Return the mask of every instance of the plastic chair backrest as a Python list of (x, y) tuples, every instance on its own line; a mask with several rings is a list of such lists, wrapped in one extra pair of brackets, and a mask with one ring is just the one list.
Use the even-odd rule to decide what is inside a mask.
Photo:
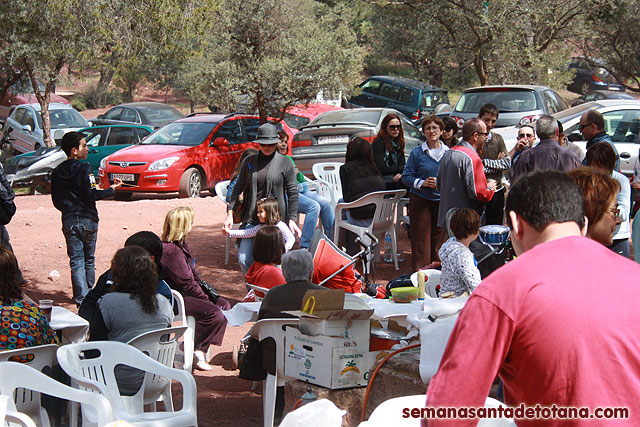
[(188, 328), (183, 334), (182, 339), (184, 346), (181, 356), (182, 360), (181, 360), (183, 369), (190, 373), (192, 370), (194, 347), (195, 331), (189, 324), (188, 317), (186, 314), (184, 299), (178, 291), (173, 289), (171, 290), (174, 300), (174, 305), (177, 310), (177, 314), (174, 315), (174, 323), (175, 323)]
[(272, 375), (268, 374), (263, 384), (263, 425), (266, 427), (272, 427), (274, 420), (274, 412), (276, 396), (276, 390), (278, 385), (284, 385), (284, 376), (285, 334), (284, 325), (298, 325), (298, 318), (282, 318), (280, 319), (263, 319), (255, 323), (251, 331), (252, 336), (260, 341), (269, 337), (273, 338), (276, 344), (276, 375)]
[[(251, 284), (247, 283), (246, 285), (250, 288), (254, 290), (256, 303), (257, 302), (262, 301), (262, 300), (269, 290), (270, 289)], [(262, 296), (258, 295), (258, 291), (259, 292), (263, 295)]]
[(424, 270), (426, 282), (425, 283), (425, 291), (430, 297), (434, 298), (438, 297), (436, 288), (440, 283), (441, 271), (436, 269), (430, 269)]
[(323, 163), (317, 163), (312, 166), (312, 172), (314, 176), (322, 185), (319, 186), (319, 192), (321, 196), (331, 201), (332, 207), (335, 207), (339, 199), (343, 198), (342, 191), (342, 187), (339, 172), (340, 167), (344, 163), (334, 162), (327, 162)]
[[(114, 417), (132, 423), (148, 420), (153, 420), (153, 424), (158, 426), (167, 425), (197, 425), (197, 393), (195, 381), (189, 373), (168, 367), (147, 356), (139, 350), (125, 343), (114, 341), (96, 341), (90, 342), (70, 344), (60, 347), (57, 352), (58, 361), (63, 370), (71, 377), (72, 383), (77, 385), (81, 388), (96, 390), (110, 401), (114, 412)], [(133, 396), (121, 396), (119, 391), (114, 372), (117, 365), (124, 365), (170, 378), (180, 382), (183, 392), (182, 410), (175, 412), (144, 412), (143, 393), (139, 392)], [(83, 410), (83, 422), (89, 414)]]
[(229, 180), (224, 180), (226, 181), (221, 181), (215, 184), (215, 192), (218, 197), (226, 204), (227, 204), (227, 200), (226, 200), (228, 189), (230, 182)]
[[(130, 340), (128, 344), (138, 349), (148, 356), (160, 363), (168, 367), (173, 367), (174, 359), (179, 339), (188, 328), (185, 326), (180, 326), (146, 332)], [(166, 396), (171, 396), (170, 391), (171, 381), (166, 377), (147, 372), (142, 386), (144, 393), (143, 399), (145, 404), (150, 404), (156, 402), (165, 392), (167, 387), (170, 387)], [(168, 405), (172, 406), (171, 402), (165, 402), (165, 406)]]
[[(80, 402), (83, 406), (88, 406), (92, 408), (95, 414), (97, 414), (98, 425), (104, 425), (110, 423), (114, 419), (111, 406), (109, 402), (106, 398), (87, 391), (79, 390), (73, 388), (65, 385), (27, 365), (21, 363), (11, 362), (0, 362), (0, 393), (6, 395), (12, 396), (19, 389), (31, 390), (35, 392), (41, 393), (75, 402)], [(16, 406), (12, 398), (10, 399), (8, 408), (11, 412), (16, 410)], [(16, 395), (20, 395), (19, 390)], [(42, 421), (39, 425), (43, 425)]]
[(375, 235), (379, 229), (380, 231), (388, 230), (393, 227), (397, 206), (401, 199), (401, 197), (407, 192), (404, 190), (395, 190), (391, 191), (374, 192), (364, 197), (372, 196), (373, 201), (376, 205), (376, 210), (374, 215), (373, 226), (372, 230)]
[[(51, 369), (56, 362), (56, 353), (58, 346), (54, 344), (37, 346), (11, 350), (7, 350), (0, 352), (0, 362), (7, 362), (13, 357), (33, 355), (33, 359), (21, 364), (32, 368), (41, 373), (45, 368)], [(40, 420), (40, 424), (45, 424), (43, 418), (47, 416), (46, 411), (41, 406), (40, 395), (37, 391), (29, 390), (25, 390), (17, 392), (16, 399), (16, 410), (27, 415), (31, 418)]]

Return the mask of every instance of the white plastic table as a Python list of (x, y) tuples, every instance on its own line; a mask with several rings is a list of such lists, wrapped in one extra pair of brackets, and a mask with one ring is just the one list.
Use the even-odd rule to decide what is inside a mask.
[(53, 306), (52, 309), (50, 325), (52, 329), (60, 332), (62, 339), (62, 344), (76, 343), (86, 341), (89, 330), (89, 322), (80, 316), (65, 308), (60, 306)]

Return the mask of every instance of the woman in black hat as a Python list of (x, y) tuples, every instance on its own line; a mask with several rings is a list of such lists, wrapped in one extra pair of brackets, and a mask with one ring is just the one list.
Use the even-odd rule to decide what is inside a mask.
[[(233, 223), (233, 210), (238, 202), (239, 196), (243, 195), (243, 202), (241, 212), (241, 220), (242, 228), (259, 223), (256, 214), (256, 201), (262, 198), (275, 198), (278, 203), (282, 220), (289, 225), (292, 231), (300, 237), (301, 232), (297, 224), (298, 194), (295, 168), (289, 159), (277, 152), (277, 144), (280, 140), (276, 126), (267, 122), (259, 127), (256, 141), (259, 145), (259, 153), (248, 157), (243, 161), (237, 181), (231, 194), (223, 227), (231, 227)], [(253, 262), (252, 256), (253, 239), (242, 239), (238, 251), (238, 262), (244, 275)]]

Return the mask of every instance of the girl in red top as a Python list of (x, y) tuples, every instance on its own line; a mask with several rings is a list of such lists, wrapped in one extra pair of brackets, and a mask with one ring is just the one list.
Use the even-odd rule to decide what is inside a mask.
[[(259, 229), (256, 235), (252, 252), (254, 262), (249, 269), (245, 277), (246, 282), (257, 286), (269, 289), (282, 284), (286, 283), (279, 265), (281, 262), (281, 258), (285, 251), (283, 238), (280, 230), (276, 226), (268, 225)], [(258, 297), (264, 297), (258, 292)]]

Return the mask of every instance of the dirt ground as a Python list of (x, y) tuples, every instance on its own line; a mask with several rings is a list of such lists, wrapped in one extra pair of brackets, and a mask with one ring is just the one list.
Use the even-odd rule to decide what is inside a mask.
[[(169, 209), (179, 206), (191, 206), (195, 212), (195, 226), (188, 239), (202, 276), (233, 304), (242, 300), (246, 292), (238, 266), (236, 251), (232, 249), (229, 266), (224, 264), (225, 239), (220, 230), (225, 213), (225, 205), (217, 198), (209, 195), (198, 199), (180, 199), (175, 195), (135, 195), (131, 201), (123, 202), (105, 200), (97, 202), (100, 218), (96, 259), (96, 277), (106, 270), (115, 251), (122, 246), (128, 236), (138, 231), (149, 230), (160, 235), (165, 214)], [(16, 196), (17, 213), (7, 227), (12, 244), (25, 278), (30, 280), (24, 291), (35, 300), (42, 298), (51, 298), (57, 304), (76, 312), (72, 299), (69, 264), (61, 224), (60, 213), (53, 206), (49, 195)], [(236, 371), (231, 369), (231, 359), (232, 349), (250, 328), (249, 324), (240, 327), (228, 327), (222, 347), (212, 350), (214, 370), (207, 372), (194, 371), (198, 392), (198, 418), (200, 426), (254, 426), (262, 424), (262, 409), (261, 396), (251, 390), (251, 382), (239, 379)], [(393, 277), (410, 272), (410, 251), (406, 233), (402, 232), (398, 243), (405, 259), (397, 273), (391, 265), (381, 262), (377, 264), (377, 282), (383, 284)], [(57, 271), (61, 277), (52, 280), (48, 278), (53, 271)]]

